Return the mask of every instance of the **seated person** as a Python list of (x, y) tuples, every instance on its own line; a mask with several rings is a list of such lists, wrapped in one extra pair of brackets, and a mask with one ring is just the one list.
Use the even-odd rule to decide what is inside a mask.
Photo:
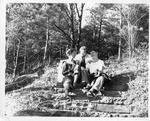
[(98, 52), (96, 49), (90, 52), (92, 58), (92, 62), (91, 63), (87, 65), (87, 69), (89, 70), (91, 82), (91, 86), (90, 90), (86, 93), (88, 97), (92, 97), (99, 93), (99, 95), (102, 95), (101, 90), (104, 85), (104, 83), (108, 80), (107, 76), (108, 77), (104, 72), (103, 74), (103, 71), (105, 67), (104, 62), (98, 58)]
[(79, 74), (80, 74), (79, 71), (80, 73), (79, 69), (79, 65), (76, 64), (74, 60), (73, 60), (76, 54), (76, 50), (74, 49), (68, 49), (66, 52), (66, 54), (68, 58), (68, 59), (63, 61), (62, 64), (62, 75), (64, 76), (62, 81), (65, 91), (65, 96), (69, 95), (68, 94), (72, 89), (75, 84), (76, 86), (76, 84), (78, 80)]
[(87, 53), (87, 48), (84, 46), (82, 46), (79, 50), (79, 54), (76, 55), (74, 59), (75, 60), (78, 65), (79, 63), (79, 65), (81, 69), (81, 75), (80, 79), (83, 87), (85, 87), (89, 82), (89, 78), (87, 70), (86, 72), (86, 67), (87, 63), (91, 60), (91, 56), (88, 54)]
[(74, 60), (78, 62), (78, 63), (81, 67), (86, 68), (86, 64), (87, 64), (90, 59), (91, 61), (91, 57), (88, 53), (87, 55), (87, 50), (86, 46), (81, 46), (79, 50), (79, 54), (76, 55), (74, 59)]

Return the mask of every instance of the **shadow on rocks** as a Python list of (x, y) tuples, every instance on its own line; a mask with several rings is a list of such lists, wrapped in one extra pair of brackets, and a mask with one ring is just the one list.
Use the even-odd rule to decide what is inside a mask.
[(107, 84), (107, 89), (105, 90), (112, 91), (127, 91), (128, 90), (128, 86), (127, 83), (132, 80), (135, 79), (134, 73), (132, 72), (128, 73), (124, 73), (117, 75), (116, 75), (111, 78), (111, 82), (109, 82), (108, 86)]
[(131, 73), (124, 73), (117, 75), (116, 75), (112, 77), (110, 82), (106, 85), (105, 84), (105, 88), (104, 95), (107, 96), (116, 97), (120, 97), (121, 95), (120, 96), (119, 91), (127, 91), (129, 88), (127, 83), (130, 81), (135, 79), (135, 76), (133, 72), (129, 72)]

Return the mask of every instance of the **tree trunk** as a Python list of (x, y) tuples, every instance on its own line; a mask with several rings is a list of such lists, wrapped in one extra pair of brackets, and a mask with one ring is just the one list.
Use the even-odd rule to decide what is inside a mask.
[(131, 49), (130, 38), (130, 34), (128, 38), (128, 41), (129, 45), (128, 43), (129, 51), (128, 49), (129, 52), (129, 58), (131, 58)]
[(96, 26), (94, 24), (93, 31), (93, 39), (95, 42), (96, 36)]
[(77, 50), (79, 50), (79, 48), (80, 44), (79, 46), (81, 39), (81, 19), (82, 21), (81, 17), (79, 17), (79, 21), (78, 30), (78, 35), (77, 46)]
[(43, 62), (43, 66), (45, 63), (47, 51), (48, 42), (49, 36), (49, 29), (48, 22), (49, 24), (49, 19), (47, 17), (47, 25), (46, 36), (46, 40), (44, 53)]
[(18, 43), (19, 41), (17, 49), (17, 53), (15, 57), (14, 67), (13, 74), (13, 79), (15, 79), (17, 66), (18, 59), (19, 53), (20, 44), (20, 40), (18, 38)]
[(120, 37), (119, 42), (118, 55), (118, 61), (120, 61), (121, 57), (121, 38)]
[(63, 52), (62, 48), (60, 48), (60, 58), (62, 58)]
[(49, 63), (48, 65), (50, 66), (51, 64), (51, 57), (49, 55), (49, 61), (48, 59)]
[(102, 19), (101, 19), (99, 27), (99, 31), (98, 42), (99, 43), (101, 39), (101, 29), (102, 23)]
[(82, 34), (81, 30), (82, 20), (83, 13), (83, 9), (85, 4), (83, 2), (81, 5), (81, 9), (79, 14), (79, 8), (78, 10), (77, 4), (75, 4), (78, 16), (78, 35), (77, 46), (77, 50), (79, 50), (79, 46), (81, 45), (79, 45), (81, 41), (81, 32)]
[(24, 61), (23, 70), (23, 74), (25, 72), (26, 62), (26, 58), (27, 54), (26, 49), (26, 38), (25, 41), (25, 50)]
[[(71, 37), (73, 41), (74, 42), (75, 42), (75, 38), (74, 25), (74, 4), (70, 3), (69, 6), (70, 4), (71, 16)], [(73, 46), (74, 46), (74, 45), (73, 44)]]
[(102, 18), (100, 21), (99, 30), (99, 34), (98, 32), (99, 36), (98, 34), (98, 41), (97, 43), (98, 45), (99, 50), (100, 48), (101, 36), (101, 30), (102, 22)]
[(133, 58), (134, 54), (134, 44), (135, 42), (134, 37), (134, 33), (132, 29), (131, 38), (131, 58)]
[(128, 41), (129, 53), (129, 58), (131, 58), (131, 32), (130, 34), (131, 30), (131, 26), (129, 21), (127, 21), (128, 27), (127, 31), (128, 29)]
[(78, 49), (80, 41), (81, 41), (81, 26), (82, 16), (80, 16), (79, 19), (78, 31), (78, 35), (77, 48)]
[(76, 48), (76, 43), (73, 41), (71, 44), (71, 48)]
[[(119, 42), (118, 55), (118, 61), (122, 60), (121, 59), (121, 42), (122, 38), (120, 36)], [(120, 20), (120, 30), (121, 30), (123, 25), (122, 22), (122, 14), (120, 12), (120, 17), (121, 15)], [(121, 7), (121, 12), (122, 10), (122, 5)]]

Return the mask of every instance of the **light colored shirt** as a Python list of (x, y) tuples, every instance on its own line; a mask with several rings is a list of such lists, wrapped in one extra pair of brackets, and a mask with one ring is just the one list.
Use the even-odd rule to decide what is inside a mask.
[[(75, 61), (79, 61), (80, 64), (82, 60), (82, 54), (77, 54), (74, 59)], [(85, 58), (85, 62), (86, 64), (92, 60), (91, 55), (87, 54), (86, 54)]]
[(105, 66), (105, 65), (103, 61), (99, 59), (97, 62), (91, 62), (91, 63), (87, 65), (87, 69), (89, 69), (90, 73), (94, 73), (96, 69), (97, 70), (98, 68), (99, 71), (103, 71), (103, 69)]

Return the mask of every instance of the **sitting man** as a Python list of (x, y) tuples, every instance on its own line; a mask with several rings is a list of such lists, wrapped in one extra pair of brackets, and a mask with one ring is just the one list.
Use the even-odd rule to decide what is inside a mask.
[(91, 56), (88, 54), (87, 53), (87, 48), (85, 46), (81, 46), (83, 47), (80, 47), (79, 52), (80, 53), (76, 55), (74, 59), (79, 66), (80, 66), (81, 70), (81, 74), (80, 78), (82, 86), (85, 87), (88, 83), (89, 85), (89, 78), (88, 73), (86, 69), (87, 62), (88, 64), (91, 60)]
[(90, 53), (92, 58), (92, 62), (91, 63), (87, 65), (87, 69), (89, 70), (91, 82), (91, 86), (90, 90), (86, 93), (88, 97), (92, 97), (99, 93), (99, 95), (102, 95), (101, 90), (106, 82), (107, 82), (108, 78), (108, 77), (103, 71), (105, 67), (104, 62), (98, 58), (98, 50), (94, 49), (96, 50), (92, 50)]
[(66, 54), (68, 58), (69, 59), (64, 60), (62, 63), (62, 75), (64, 76), (62, 81), (65, 91), (65, 96), (68, 96), (68, 94), (72, 89), (74, 84), (75, 86), (77, 82), (80, 74), (79, 65), (76, 64), (74, 60), (73, 60), (76, 55), (76, 50), (74, 49), (68, 49), (66, 52)]

